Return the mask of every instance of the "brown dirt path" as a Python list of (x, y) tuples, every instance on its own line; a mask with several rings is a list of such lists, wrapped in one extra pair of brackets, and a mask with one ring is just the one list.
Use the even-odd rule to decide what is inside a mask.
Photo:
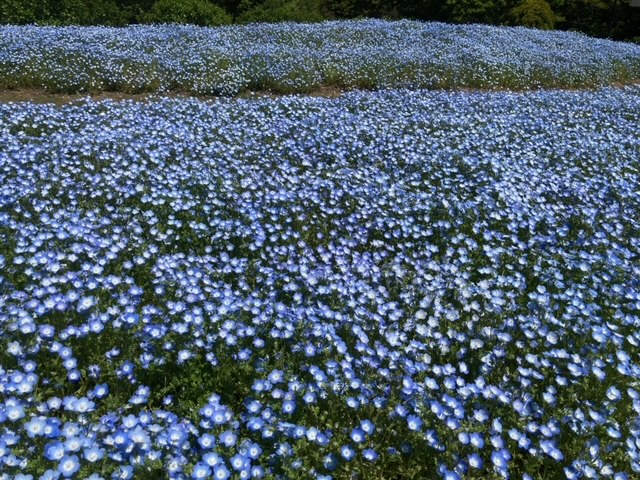
[[(90, 98), (95, 101), (105, 100), (122, 101), (130, 100), (135, 101), (147, 101), (153, 98), (165, 97), (176, 98), (196, 98), (204, 100), (215, 100), (222, 97), (195, 95), (183, 92), (149, 93), (140, 93), (136, 94), (119, 92), (103, 92), (70, 94), (52, 93), (42, 89), (18, 89), (12, 90), (0, 89), (0, 103), (9, 103), (30, 102), (38, 104), (47, 104), (64, 105)], [(299, 95), (304, 96), (328, 98), (336, 98), (348, 91), (335, 87), (322, 87), (312, 92)], [(258, 98), (278, 98), (284, 95), (267, 91), (257, 91), (255, 92), (243, 92), (236, 96), (227, 98), (245, 99)], [(488, 92), (511, 92), (537, 91), (534, 89), (530, 90), (488, 89), (478, 89), (462, 87), (450, 90), (469, 93)], [(632, 85), (640, 86), (640, 79), (623, 83), (614, 83), (609, 87), (620, 88)], [(593, 88), (554, 88), (550, 90), (563, 90), (570, 91), (593, 90)]]

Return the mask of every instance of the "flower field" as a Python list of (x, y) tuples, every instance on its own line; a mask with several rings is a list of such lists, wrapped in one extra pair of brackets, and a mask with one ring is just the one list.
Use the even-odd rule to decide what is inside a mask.
[(627, 83), (640, 80), (640, 45), (595, 39), (577, 33), (540, 31), (531, 29), (400, 21), (367, 20), (327, 22), (319, 24), (260, 24), (214, 28), (183, 26), (136, 26), (125, 28), (45, 27), (0, 27), (0, 88), (43, 88), (53, 92), (185, 92), (203, 95), (234, 95), (243, 91), (266, 90), (282, 93), (312, 92), (322, 87), (381, 89), (386, 88), (471, 88), (518, 89), (603, 86), (614, 82)]
[[(2, 479), (126, 478), (439, 479), (635, 479), (640, 471), (640, 86), (575, 92), (483, 93), (410, 91), (352, 92), (335, 99), (305, 97), (241, 100), (156, 99), (146, 102), (83, 101), (60, 107), (27, 103), (0, 105), (0, 475)], [(110, 35), (109, 30), (95, 29), (91, 35)]]

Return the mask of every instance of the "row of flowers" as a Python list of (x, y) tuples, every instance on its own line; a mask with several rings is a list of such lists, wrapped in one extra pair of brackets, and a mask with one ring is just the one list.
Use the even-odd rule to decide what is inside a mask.
[(640, 89), (632, 88), (591, 92), (481, 93), (409, 92), (351, 93), (337, 99), (283, 97), (278, 99), (201, 101), (158, 98), (145, 103), (85, 101), (69, 105), (4, 104), (0, 106), (0, 466), (1, 479), (122, 478), (349, 478), (361, 474), (373, 478), (597, 478), (630, 479), (640, 476), (640, 182), (638, 178)]
[(249, 90), (270, 90), (278, 92), (310, 92), (326, 86), (345, 88), (500, 88), (581, 87), (633, 81), (640, 78), (640, 46), (592, 38), (573, 32), (546, 32), (533, 29), (400, 21), (365, 20), (328, 22), (317, 24), (261, 24), (207, 28), (171, 25), (118, 28), (48, 27), (0, 27), (0, 88), (43, 88), (57, 92), (111, 91), (138, 92), (180, 91), (206, 95), (232, 95)]

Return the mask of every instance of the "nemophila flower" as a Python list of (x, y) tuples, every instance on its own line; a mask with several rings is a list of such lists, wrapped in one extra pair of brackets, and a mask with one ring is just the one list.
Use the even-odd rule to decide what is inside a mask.
[(240, 454), (237, 454), (230, 458), (231, 467), (235, 470), (237, 471), (244, 470), (248, 465), (249, 467), (249, 458)]
[(454, 471), (449, 470), (445, 470), (443, 473), (443, 476), (444, 480), (460, 480), (460, 476)]
[(291, 414), (295, 412), (296, 406), (295, 402), (290, 400), (283, 402), (282, 411), (286, 414)]
[(257, 465), (256, 466), (252, 466), (250, 471), (251, 475), (251, 478), (255, 478), (259, 479), (264, 477), (265, 473), (264, 467)]
[(365, 460), (370, 461), (376, 461), (379, 457), (378, 453), (375, 450), (371, 449), (366, 449), (362, 451), (362, 454)]
[(353, 408), (355, 409), (359, 407), (359, 402), (357, 398), (352, 397), (348, 397), (346, 400), (346, 404), (351, 408)]
[(356, 443), (362, 443), (365, 439), (365, 431), (359, 428), (356, 428), (351, 431), (350, 438)]
[(53, 470), (49, 469), (44, 472), (39, 478), (39, 480), (54, 480), (59, 479), (61, 475), (59, 471), (57, 470)]
[(237, 435), (233, 432), (228, 430), (223, 432), (218, 436), (218, 437), (221, 444), (228, 448), (233, 447), (235, 444), (237, 439)]
[(191, 478), (195, 479), (199, 479), (210, 478), (212, 471), (208, 465), (201, 463), (195, 465), (191, 474)]
[(352, 460), (353, 459), (355, 455), (355, 451), (353, 447), (349, 445), (345, 445), (340, 448), (340, 453), (342, 457), (343, 458), (348, 461)]
[(408, 428), (413, 431), (420, 431), (422, 427), (423, 423), (421, 419), (418, 417), (414, 415), (408, 415), (407, 420)]
[(149, 398), (150, 392), (150, 388), (146, 386), (141, 386), (136, 389), (135, 394), (129, 399), (129, 403), (134, 405), (138, 405), (145, 404)]
[(368, 435), (372, 435), (375, 431), (375, 426), (373, 422), (367, 419), (363, 420), (362, 420), (360, 425), (362, 430)]
[(215, 436), (208, 434), (205, 433), (198, 438), (198, 442), (201, 447), (202, 448), (206, 450), (214, 447), (216, 443), (215, 438)]
[(111, 478), (113, 479), (122, 480), (128, 480), (132, 478), (133, 478), (134, 472), (133, 467), (131, 466), (121, 466), (112, 474)]
[(89, 462), (94, 463), (103, 459), (105, 454), (105, 450), (99, 447), (93, 446), (94, 447), (85, 448), (83, 451), (83, 458)]
[(84, 438), (78, 437), (72, 437), (67, 439), (64, 443), (65, 450), (67, 453), (70, 452), (77, 452), (83, 447), (85, 442)]
[(92, 401), (85, 397), (78, 398), (73, 404), (73, 410), (78, 413), (85, 413), (93, 411), (95, 408), (95, 402)]
[(228, 411), (224, 408), (216, 407), (211, 415), (211, 418), (216, 425), (220, 425), (224, 424), (228, 421), (230, 416)]
[(58, 466), (58, 470), (64, 478), (68, 478), (74, 476), (76, 472), (80, 469), (80, 463), (78, 458), (75, 454), (71, 456), (63, 456), (60, 460)]
[(56, 461), (61, 460), (65, 454), (64, 443), (57, 441), (46, 443), (44, 451), (44, 455), (46, 459), (52, 461)]
[(262, 448), (256, 443), (251, 443), (247, 448), (247, 454), (250, 459), (257, 460), (260, 456), (262, 453)]
[(510, 461), (511, 457), (510, 453), (506, 450), (503, 449), (498, 451), (494, 451), (491, 456), (491, 460), (493, 464), (497, 469), (501, 470), (505, 470), (508, 466), (508, 462)]
[(213, 476), (214, 480), (225, 480), (229, 478), (230, 476), (230, 471), (223, 465), (218, 465), (214, 467)]
[(5, 415), (7, 420), (11, 422), (17, 422), (25, 416), (24, 409), (22, 405), (17, 403), (15, 404), (6, 405), (5, 410)]
[(283, 381), (284, 377), (284, 373), (280, 370), (274, 370), (269, 374), (268, 379), (268, 381), (273, 384), (277, 384)]
[(473, 453), (468, 457), (468, 461), (470, 466), (475, 469), (482, 469), (484, 464), (484, 463), (482, 459), (478, 453)]
[(336, 469), (339, 465), (339, 458), (334, 454), (327, 454), (323, 459), (323, 464), (324, 468), (330, 471), (332, 471)]
[(109, 393), (109, 388), (108, 384), (99, 384), (101, 385), (96, 385), (92, 391), (91, 391), (89, 396), (92, 398), (96, 398), (101, 399), (106, 397)]
[(45, 428), (47, 424), (46, 417), (37, 417), (33, 416), (29, 421), (24, 424), (24, 428), (30, 438), (32, 438), (45, 435)]
[(91, 296), (87, 296), (87, 297), (80, 298), (77, 305), (78, 311), (82, 312), (83, 311), (89, 310), (90, 308), (94, 306), (96, 301), (95, 298)]

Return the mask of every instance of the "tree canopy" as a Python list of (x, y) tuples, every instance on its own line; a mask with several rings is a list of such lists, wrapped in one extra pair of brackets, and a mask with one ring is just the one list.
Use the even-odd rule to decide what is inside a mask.
[(390, 18), (405, 18), (463, 23), (487, 23), (499, 25), (520, 25), (534, 28), (576, 30), (595, 36), (640, 41), (640, 8), (632, 8), (627, 0), (0, 0), (0, 22), (7, 24), (88, 25), (122, 25), (140, 23), (190, 23), (207, 26), (234, 23), (293, 21), (309, 22), (322, 20), (367, 17)]

